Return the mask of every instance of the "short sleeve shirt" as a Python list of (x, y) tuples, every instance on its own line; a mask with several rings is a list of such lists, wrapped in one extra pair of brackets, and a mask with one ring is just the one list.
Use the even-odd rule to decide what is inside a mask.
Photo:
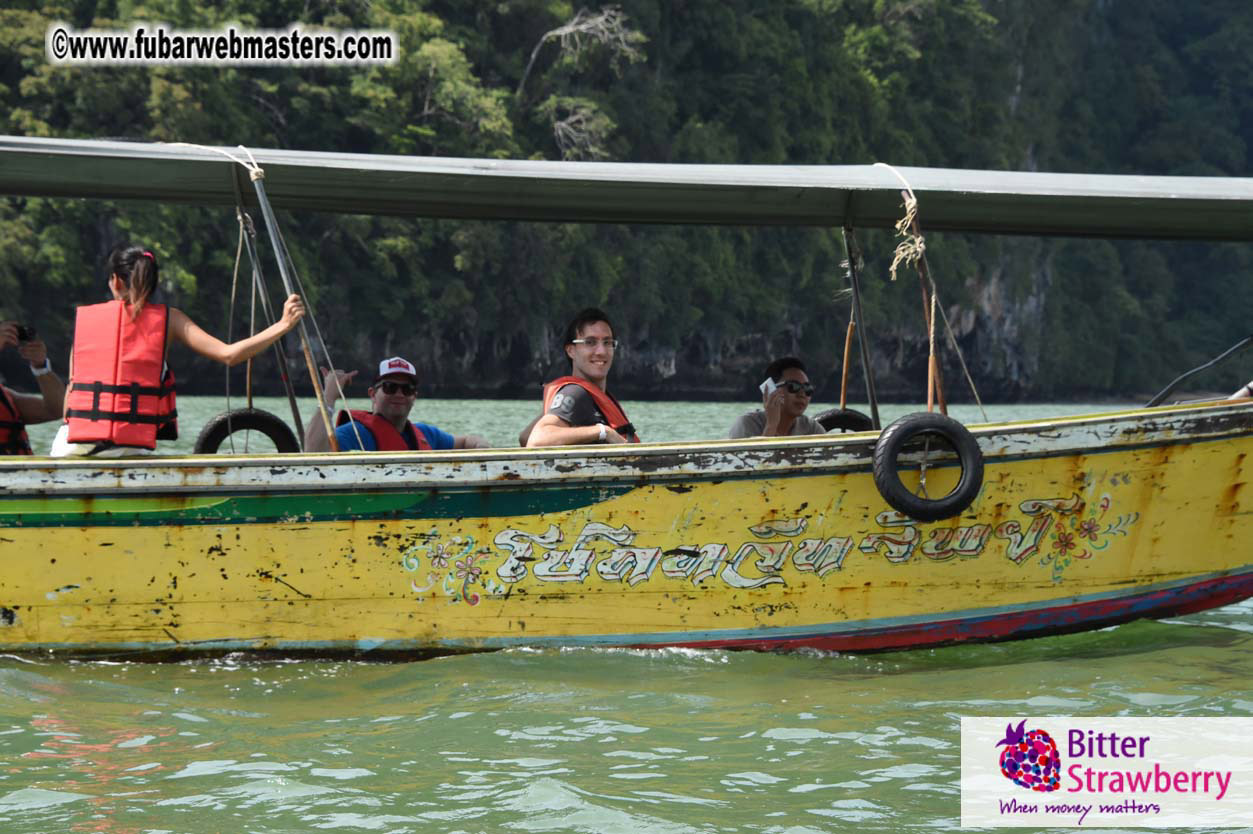
[(599, 424), (608, 424), (608, 420), (599, 409), (591, 395), (580, 385), (570, 383), (561, 387), (554, 396), (546, 413), (555, 415), (572, 426), (589, 426)]
[[(760, 436), (764, 433), (766, 422), (766, 414), (764, 410), (759, 409), (747, 413), (738, 418), (732, 426), (728, 435), (729, 439), (737, 439)], [(826, 430), (815, 420), (803, 414), (796, 418), (789, 432), (789, 436), (798, 436), (820, 434), (825, 434)]]
[[(341, 451), (377, 451), (377, 444), (374, 436), (368, 428), (354, 420), (336, 428), (336, 438)], [(455, 437), (439, 428), (424, 423), (414, 422), (410, 424), (414, 430), (422, 432), (427, 442), (433, 450), (450, 450), (455, 448)], [(410, 440), (405, 432), (406, 442)], [(358, 433), (361, 439), (358, 443)]]

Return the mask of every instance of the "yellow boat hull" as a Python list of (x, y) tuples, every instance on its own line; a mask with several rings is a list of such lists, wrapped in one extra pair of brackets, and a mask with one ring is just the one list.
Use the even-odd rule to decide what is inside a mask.
[(1253, 595), (1253, 503), (1245, 487), (1253, 468), (1253, 413), (1246, 405), (1151, 410), (973, 429), (986, 463), (983, 485), (970, 509), (943, 522), (919, 523), (886, 506), (869, 471), (875, 435), (580, 449), (354, 455), (86, 460), (6, 459), (0, 501), (0, 534), (5, 566), (0, 582), (0, 650), (73, 652), (310, 651), (457, 651), (523, 645), (814, 647), (842, 650), (875, 650), (1038, 635), (1213, 607)]

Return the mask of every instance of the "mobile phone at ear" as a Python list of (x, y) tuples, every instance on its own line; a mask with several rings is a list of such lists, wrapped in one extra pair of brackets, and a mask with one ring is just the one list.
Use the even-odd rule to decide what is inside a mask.
[(768, 397), (779, 388), (778, 384), (771, 378), (767, 377), (760, 385), (759, 387), (764, 397)]

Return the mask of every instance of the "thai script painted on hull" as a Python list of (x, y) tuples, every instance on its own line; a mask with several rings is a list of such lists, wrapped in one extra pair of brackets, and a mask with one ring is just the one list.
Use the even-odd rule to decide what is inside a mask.
[[(1076, 494), (1068, 498), (1032, 499), (1018, 504), (1025, 519), (922, 530), (920, 523), (893, 510), (877, 514), (876, 523), (883, 529), (860, 536), (809, 536), (809, 518), (770, 519), (746, 528), (753, 538), (738, 542), (704, 542), (663, 549), (644, 540), (628, 525), (613, 526), (599, 521), (587, 521), (571, 541), (555, 523), (540, 533), (512, 527), (496, 533), (490, 547), (478, 545), (471, 537), (454, 537), (445, 542), (424, 543), (407, 549), (401, 564), (416, 574), (426, 563), (432, 571), (423, 585), (411, 582), (412, 591), (431, 591), (443, 570), (443, 589), (448, 596), (474, 604), (479, 600), (471, 588), (482, 585), (490, 593), (500, 593), (529, 577), (544, 583), (583, 583), (590, 577), (634, 586), (659, 576), (696, 585), (713, 580), (739, 590), (786, 584), (786, 568), (823, 577), (840, 570), (853, 550), (901, 564), (920, 556), (933, 561), (976, 558), (999, 544), (1006, 559), (1020, 565), (1037, 556), (1040, 564), (1051, 567), (1054, 582), (1061, 581), (1065, 568), (1076, 559), (1089, 559), (1139, 520), (1137, 513), (1109, 518), (1111, 499), (1107, 494), (1090, 507)], [(486, 564), (504, 556), (490, 575)]]

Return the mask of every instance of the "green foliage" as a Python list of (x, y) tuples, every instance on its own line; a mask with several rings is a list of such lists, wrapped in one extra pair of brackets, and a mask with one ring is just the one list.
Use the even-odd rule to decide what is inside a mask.
[[(23, 135), (134, 139), (406, 155), (703, 163), (846, 164), (886, 161), (897, 165), (1248, 177), (1253, 113), (1253, 8), (1241, 0), (1182, 5), (1172, 0), (781, 0), (637, 0), (587, 7), (564, 0), (403, 0), (197, 4), (182, 0), (76, 0), (49, 7), (20, 2), (0, 11), (0, 132)], [(614, 372), (618, 390), (739, 392), (772, 354), (800, 353), (824, 383), (837, 372), (849, 310), (840, 230), (592, 226), (283, 214), (285, 235), (334, 359), (345, 367), (369, 368), (380, 355), (408, 354), (430, 381), (455, 389), (529, 391), (563, 364), (557, 337), (569, 316), (590, 303), (608, 308), (626, 344)], [(1052, 397), (1150, 392), (1248, 333), (1243, 312), (1253, 306), (1250, 247), (983, 238), (929, 234), (927, 262), (985, 396)], [(237, 237), (233, 211), (193, 206), (5, 198), (0, 204), (0, 313), (33, 322), (63, 357), (71, 338), (73, 306), (100, 298), (104, 257), (116, 242), (130, 239), (157, 252), (168, 297), (211, 331), (225, 336)], [(396, 63), (370, 67), (82, 67), (49, 65), (44, 56), (44, 30), (53, 19), (105, 29), (161, 20), (184, 28), (318, 26), (391, 30), (401, 41)], [(887, 281), (892, 236), (860, 230), (867, 324), (882, 388), (889, 396), (921, 397), (927, 342), (917, 275)], [(185, 355), (176, 359), (184, 387), (217, 387), (220, 373)], [(961, 398), (956, 357), (944, 350), (951, 397)], [(1214, 372), (1199, 383), (1229, 389), (1242, 378)], [(268, 256), (264, 266), (277, 304), (278, 273)], [(236, 308), (235, 336), (246, 313), (246, 288)]]

